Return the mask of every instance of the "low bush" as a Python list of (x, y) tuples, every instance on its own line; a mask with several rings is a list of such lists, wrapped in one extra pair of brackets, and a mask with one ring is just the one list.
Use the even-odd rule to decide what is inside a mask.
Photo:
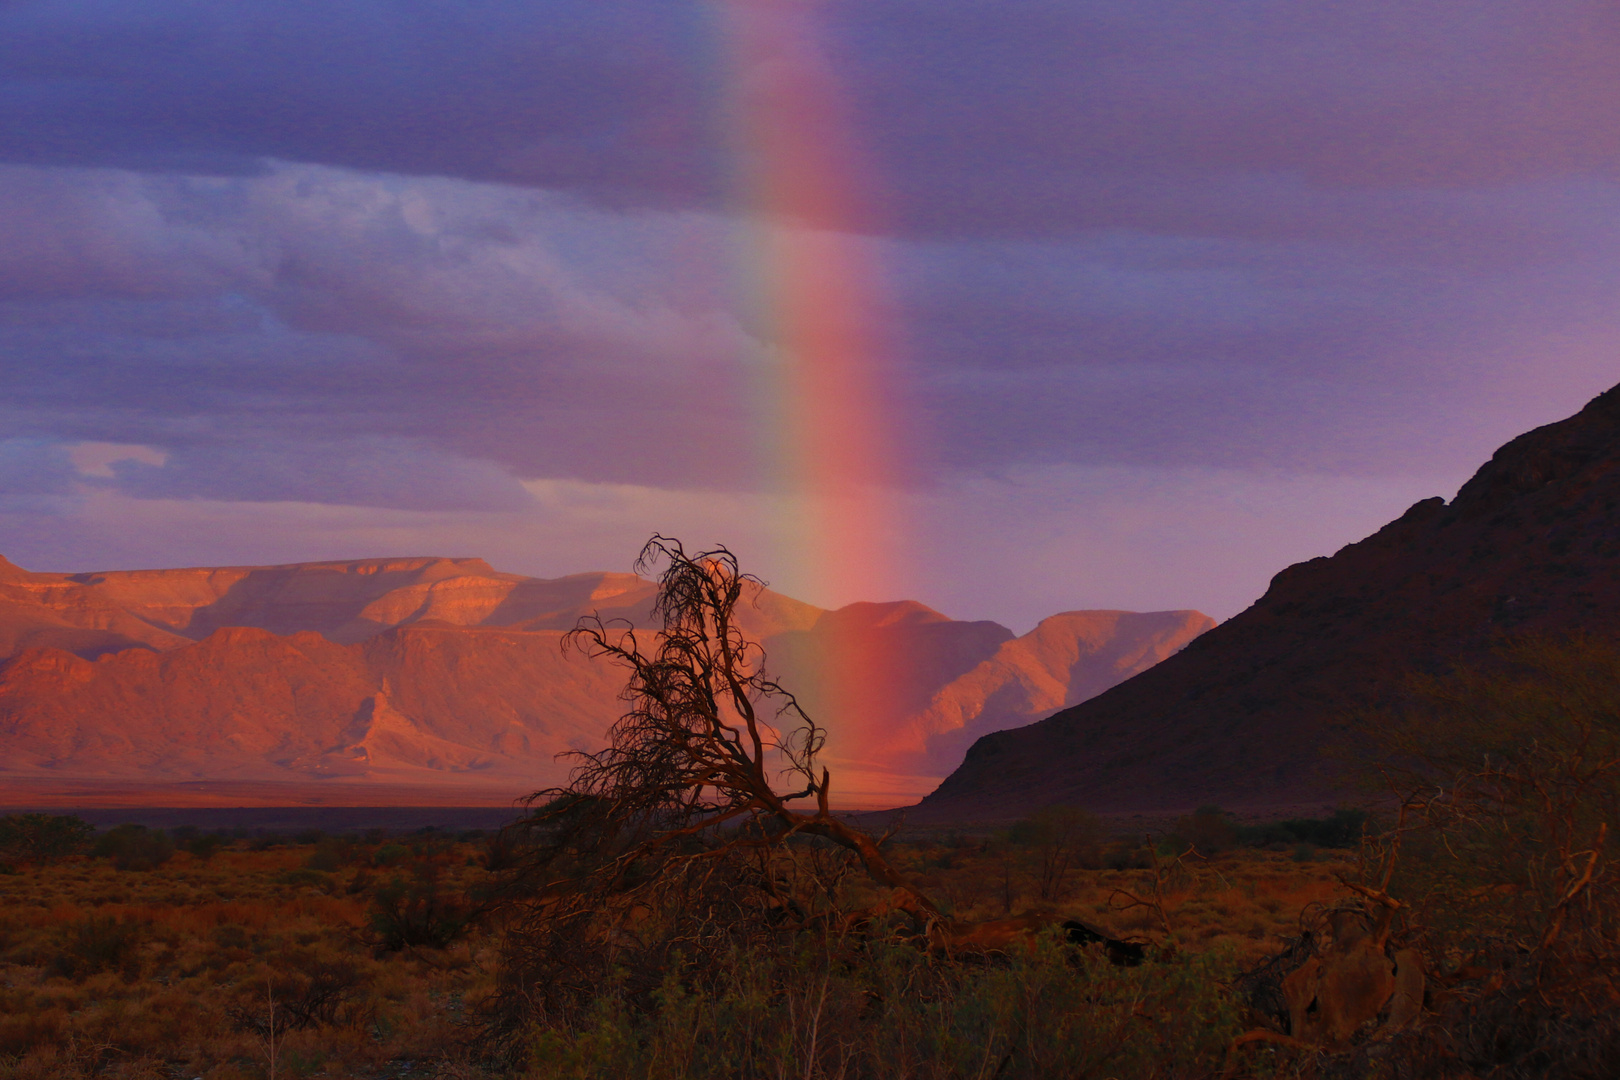
[(1256, 847), (1275, 845), (1282, 847), (1294, 847), (1300, 845), (1329, 848), (1354, 848), (1360, 844), (1366, 827), (1370, 825), (1370, 816), (1366, 811), (1357, 809), (1338, 809), (1326, 818), (1314, 819), (1293, 819), (1250, 826), (1236, 826), (1237, 841), (1245, 846)]
[(169, 837), (179, 849), (188, 852), (196, 859), (205, 862), (212, 858), (217, 852), (230, 844), (229, 836), (219, 831), (206, 833), (194, 826), (180, 826), (169, 830)]
[(1057, 900), (1067, 895), (1069, 878), (1078, 869), (1097, 869), (1103, 865), (1105, 829), (1101, 820), (1089, 812), (1070, 806), (1050, 806), (1037, 811), (1013, 826), (1009, 834), (1011, 843), (1028, 850), (1033, 857), (1033, 869), (1037, 895), (1043, 901)]
[(136, 973), (137, 949), (142, 937), (143, 927), (135, 921), (108, 916), (89, 916), (67, 926), (64, 930), (59, 951), (50, 961), (48, 969), (53, 974), (76, 980), (110, 969), (122, 969), (132, 975)]
[(471, 924), (472, 908), (466, 898), (442, 886), (437, 868), (431, 864), (418, 865), (414, 878), (408, 882), (397, 877), (375, 890), (369, 920), (383, 950), (393, 952), (409, 947), (444, 948), (461, 936)]
[(98, 837), (92, 849), (93, 856), (111, 859), (115, 867), (122, 871), (134, 871), (150, 870), (168, 861), (175, 851), (173, 841), (161, 830), (151, 830), (140, 824), (124, 824), (115, 827)]
[(330, 875), (319, 870), (307, 868), (300, 868), (286, 871), (277, 876), (276, 880), (278, 884), (295, 885), (309, 885), (319, 887), (326, 887), (330, 885), (331, 881)]
[(1238, 828), (1228, 813), (1215, 806), (1199, 807), (1193, 814), (1177, 819), (1173, 831), (1173, 838), (1181, 847), (1192, 847), (1199, 854), (1207, 856), (1231, 849), (1237, 845), (1239, 837)]
[[(465, 905), (485, 909), (493, 876), (472, 862), (482, 848), (468, 843), (387, 871), (369, 867), (373, 845), (356, 843), (321, 890), (283, 885), (322, 845), (250, 851), (244, 834), (206, 863), (181, 856), (141, 874), (119, 873), (108, 860), (64, 860), (0, 879), (0, 1080), (79, 1080), (204, 1075), (239, 1080), (268, 1073), (258, 1032), (273, 996), (281, 1045), (277, 1075), (371, 1076), (436, 1075), (489, 1079), (518, 1074), (472, 1068), (463, 1056), (472, 1019), (502, 979), (503, 928), (522, 910), (512, 905), (467, 927)], [(636, 951), (649, 927), (631, 922), (577, 973), (584, 998), (567, 1023), (513, 1023), (509, 1043), (536, 1061), (542, 1042), (556, 1050), (538, 1075), (566, 1075), (566, 1055), (587, 1052), (596, 1020), (647, 1044), (623, 1051), (640, 1075), (679, 1076), (683, 1066), (651, 1058), (651, 1047), (724, 1055), (733, 1035), (761, 1062), (771, 1035), (758, 1029), (729, 1032), (722, 1023), (805, 1023), (827, 980), (815, 1068), (836, 1064), (826, 1031), (863, 1055), (847, 1076), (883, 1075), (872, 1062), (896, 1043), (926, 1039), (971, 1076), (983, 1062), (965, 1044), (983, 1033), (994, 1036), (988, 1078), (1027, 1031), (1003, 993), (1027, 1000), (1035, 1055), (1008, 1060), (1002, 1080), (1050, 1065), (1056, 1078), (1069, 1063), (1058, 1050), (1124, 1027), (1123, 1046), (1095, 1076), (1139, 1080), (1219, 1074), (1221, 1048), (1199, 1069), (1174, 1045), (1199, 1033), (1174, 1014), (1174, 981), (1225, 970), (1226, 954), (1248, 964), (1293, 930), (1301, 903), (1340, 895), (1332, 863), (1293, 864), (1285, 852), (1239, 852), (1164, 895), (1171, 922), (1182, 941), (1181, 959), (1145, 974), (1104, 969), (1080, 949), (1071, 968), (1049, 964), (1050, 981), (1009, 959), (943, 961), (914, 947), (823, 934), (819, 924), (750, 953), (722, 948), (712, 978), (702, 975), (704, 942), (674, 941), (652, 958)], [(908, 867), (949, 853), (951, 866), (928, 872), (958, 919), (996, 918), (1005, 904), (996, 874), (1003, 845), (974, 837), (945, 844), (890, 841), (891, 857)], [(1061, 911), (1118, 937), (1162, 938), (1158, 916), (1109, 905), (1115, 889), (1151, 890), (1151, 871), (1074, 871)], [(697, 1007), (727, 1010), (689, 1039), (670, 1029)], [(836, 871), (816, 843), (794, 846), (806, 876)], [(1015, 877), (1014, 911), (1038, 904), (1036, 876)], [(895, 1050), (897, 1077), (923, 1052), (920, 1044)], [(1116, 990), (1141, 993), (1142, 1012), (1129, 1020)], [(779, 934), (781, 908), (762, 909), (764, 936)], [(538, 973), (515, 989), (533, 1001), (546, 993)], [(856, 879), (855, 907), (882, 896)], [(1171, 1065), (1139, 1064), (1163, 1042)], [(582, 1065), (581, 1076), (611, 1075), (611, 1062)], [(1206, 983), (1188, 1000), (1205, 1001), (1223, 991)], [(690, 1075), (727, 1075), (721, 1065), (701, 1064)], [(168, 833), (186, 848), (207, 836)], [(944, 1076), (942, 1067), (912, 1069), (912, 1077)], [(374, 903), (379, 884), (398, 907)], [(382, 949), (393, 923), (399, 951)], [(429, 878), (438, 898), (419, 907)], [(801, 1025), (799, 1051), (811, 1046)]]
[(379, 847), (373, 854), (372, 861), (374, 866), (381, 867), (388, 867), (397, 865), (410, 857), (412, 851), (403, 844), (395, 843), (387, 843)]
[(356, 860), (355, 844), (334, 838), (323, 838), (316, 843), (314, 850), (303, 863), (307, 869), (333, 873)]
[(79, 852), (85, 848), (94, 831), (93, 826), (76, 816), (35, 813), (19, 813), (0, 817), (0, 865), (42, 865)]
[(365, 981), (356, 964), (348, 960), (325, 961), (308, 954), (294, 953), (277, 976), (257, 986), (246, 987), (226, 1009), (235, 1028), (266, 1038), (279, 1031), (313, 1029), (338, 1025), (353, 1025), (369, 1016), (360, 1001)]

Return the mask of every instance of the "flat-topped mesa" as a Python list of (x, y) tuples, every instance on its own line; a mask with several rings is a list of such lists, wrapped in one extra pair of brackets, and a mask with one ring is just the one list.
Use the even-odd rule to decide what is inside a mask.
[[(91, 588), (153, 625), (196, 639), (224, 625), (252, 625), (283, 632), (312, 628), (339, 640), (357, 640), (413, 617), (431, 616), (417, 611), (422, 602), (405, 603), (412, 595), (457, 583), (489, 594), (484, 606), (492, 607), (524, 577), (496, 572), (484, 560), (475, 558), (416, 557), (338, 561), (270, 566), (104, 572), (74, 576), (74, 580)], [(440, 610), (431, 617), (454, 617), (450, 611)]]
[(17, 566), (2, 555), (0, 555), (0, 583), (26, 580), (33, 575), (29, 572)]

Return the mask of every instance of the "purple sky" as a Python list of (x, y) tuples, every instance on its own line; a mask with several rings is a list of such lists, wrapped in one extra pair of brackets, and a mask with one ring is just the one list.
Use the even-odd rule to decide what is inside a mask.
[(889, 593), (1024, 630), (1045, 613), (1084, 607), (1242, 609), (1281, 566), (1360, 538), (1422, 496), (1447, 495), (1508, 436), (1566, 415), (1620, 378), (1620, 11), (1610, 2), (1183, 0), (694, 4), (684, 0), (140, 2), (0, 0), (0, 552), (31, 569), (90, 569), (428, 553), (484, 555), (501, 568), (546, 575), (625, 567), (651, 530), (730, 544), (781, 590), (824, 605), (871, 597), (819, 594), (780, 538), (801, 508), (768, 463), (761, 405), (776, 330), (752, 302), (738, 235), (759, 226), (740, 180), (755, 166), (729, 115), (771, 72), (726, 51), (723, 9), (745, 6), (797, 32), (840, 89), (862, 208), (771, 227), (840, 231), (887, 279), (895, 355), (885, 362), (906, 485), (890, 495), (910, 531)]

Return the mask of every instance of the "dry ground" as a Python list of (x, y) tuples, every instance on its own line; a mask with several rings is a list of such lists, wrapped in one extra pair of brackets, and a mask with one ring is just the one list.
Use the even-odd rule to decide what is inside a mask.
[(897, 862), (952, 915), (966, 921), (996, 919), (1030, 910), (1047, 910), (1067, 918), (1077, 918), (1119, 937), (1140, 937), (1159, 944), (1167, 940), (1166, 923), (1182, 948), (1207, 949), (1225, 945), (1244, 961), (1273, 953), (1298, 931), (1298, 915), (1307, 904), (1351, 895), (1334, 876), (1354, 871), (1353, 853), (1329, 849), (1233, 850), (1210, 857), (1161, 855), (1160, 883), (1165, 920), (1152, 908), (1131, 901), (1152, 899), (1154, 874), (1149, 868), (1072, 870), (1050, 900), (1038, 896), (1031, 853), (991, 840), (959, 840), (905, 845)]
[[(276, 1076), (385, 1077), (477, 1074), (462, 1062), (476, 1005), (493, 984), (494, 927), (477, 928), (447, 948), (387, 951), (371, 916), (377, 888), (437, 875), (442, 892), (458, 895), (486, 880), (479, 844), (419, 838), (369, 843), (290, 844), (251, 851), (242, 840), (205, 860), (183, 852), (153, 870), (117, 870), (109, 860), (81, 857), (0, 877), (0, 1080), (75, 1076), (257, 1078), (271, 1075), (269, 1020), (276, 1016)], [(1051, 899), (1040, 899), (1030, 853), (997, 840), (962, 839), (899, 845), (897, 861), (959, 919), (987, 919), (1037, 908), (1081, 919), (1117, 935), (1164, 941), (1167, 927), (1185, 950), (1234, 949), (1242, 958), (1259, 957), (1280, 947), (1306, 903), (1344, 895), (1332, 874), (1348, 869), (1345, 853), (1241, 850), (1173, 865), (1159, 876), (1165, 916), (1122, 895), (1152, 896), (1155, 876), (1147, 869), (1078, 870)]]

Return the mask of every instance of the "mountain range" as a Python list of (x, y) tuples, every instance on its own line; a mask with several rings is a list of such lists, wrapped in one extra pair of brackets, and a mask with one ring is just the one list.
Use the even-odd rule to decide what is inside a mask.
[[(132, 801), (502, 801), (566, 779), (569, 751), (598, 749), (621, 708), (622, 671), (562, 648), (563, 634), (588, 613), (647, 630), (656, 584), (631, 574), (591, 573), (545, 580), (497, 571), (480, 559), (421, 557), (243, 567), (65, 573), (30, 573), (0, 558), (0, 794), (0, 803), (94, 798), (111, 790)], [(765, 645), (772, 669), (829, 731), (826, 757), (842, 805), (867, 807), (915, 801), (960, 761), (966, 746), (985, 732), (1025, 724), (1116, 684), (1173, 654), (1214, 624), (1198, 612), (1080, 611), (1055, 615), (1021, 637), (994, 623), (952, 620), (916, 602), (858, 603), (830, 612), (762, 588), (739, 610), (742, 628)]]

